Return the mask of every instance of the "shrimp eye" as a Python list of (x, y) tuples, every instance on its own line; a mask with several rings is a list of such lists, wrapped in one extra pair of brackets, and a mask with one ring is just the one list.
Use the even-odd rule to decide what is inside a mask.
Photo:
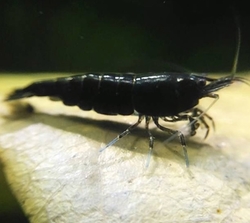
[(207, 86), (206, 85), (206, 80), (205, 79), (201, 79), (198, 81), (198, 85), (201, 87)]

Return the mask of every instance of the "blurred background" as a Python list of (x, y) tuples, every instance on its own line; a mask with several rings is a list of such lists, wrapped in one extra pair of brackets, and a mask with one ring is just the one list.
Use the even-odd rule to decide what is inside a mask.
[[(26, 0), (0, 1), (0, 75), (6, 75), (14, 73), (27, 73), (31, 75), (40, 72), (64, 72), (68, 73), (91, 72), (152, 72), (180, 70), (184, 68), (196, 72), (231, 72), (237, 41), (237, 27), (235, 21), (237, 15), (240, 19), (240, 26), (242, 33), (240, 57), (237, 71), (250, 71), (249, 61), (250, 49), (249, 9), (246, 4), (239, 1), (215, 1), (203, 0), (177, 1), (171, 0), (167, 1), (153, 0), (107, 0), (103, 1), (93, 0), (36, 1)], [(3, 173), (0, 177), (0, 222), (27, 222), (4, 180)]]
[(94, 71), (101, 72), (106, 71), (119, 72), (134, 71), (132, 72), (164, 71), (171, 69), (176, 65), (198, 72), (230, 72), (236, 47), (236, 31), (235, 16), (239, 14), (242, 33), (242, 48), (240, 53), (239, 70), (249, 70), (250, 66), (247, 60), (250, 53), (250, 36), (248, 8), (244, 3), (233, 1), (225, 1), (193, 0), (189, 1), (131, 0), (110, 0), (102, 1), (98, 0), (30, 1), (14, 0), (10, 1), (1, 1), (0, 40), (0, 72), (85, 72)]

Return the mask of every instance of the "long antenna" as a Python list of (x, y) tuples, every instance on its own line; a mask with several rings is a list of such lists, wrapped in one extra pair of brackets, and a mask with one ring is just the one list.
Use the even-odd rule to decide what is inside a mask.
[(237, 27), (237, 34), (236, 39), (237, 37), (237, 42), (235, 56), (233, 65), (232, 70), (232, 77), (234, 77), (236, 73), (237, 69), (239, 55), (241, 42), (241, 32), (240, 25), (239, 16), (235, 16), (235, 23)]

